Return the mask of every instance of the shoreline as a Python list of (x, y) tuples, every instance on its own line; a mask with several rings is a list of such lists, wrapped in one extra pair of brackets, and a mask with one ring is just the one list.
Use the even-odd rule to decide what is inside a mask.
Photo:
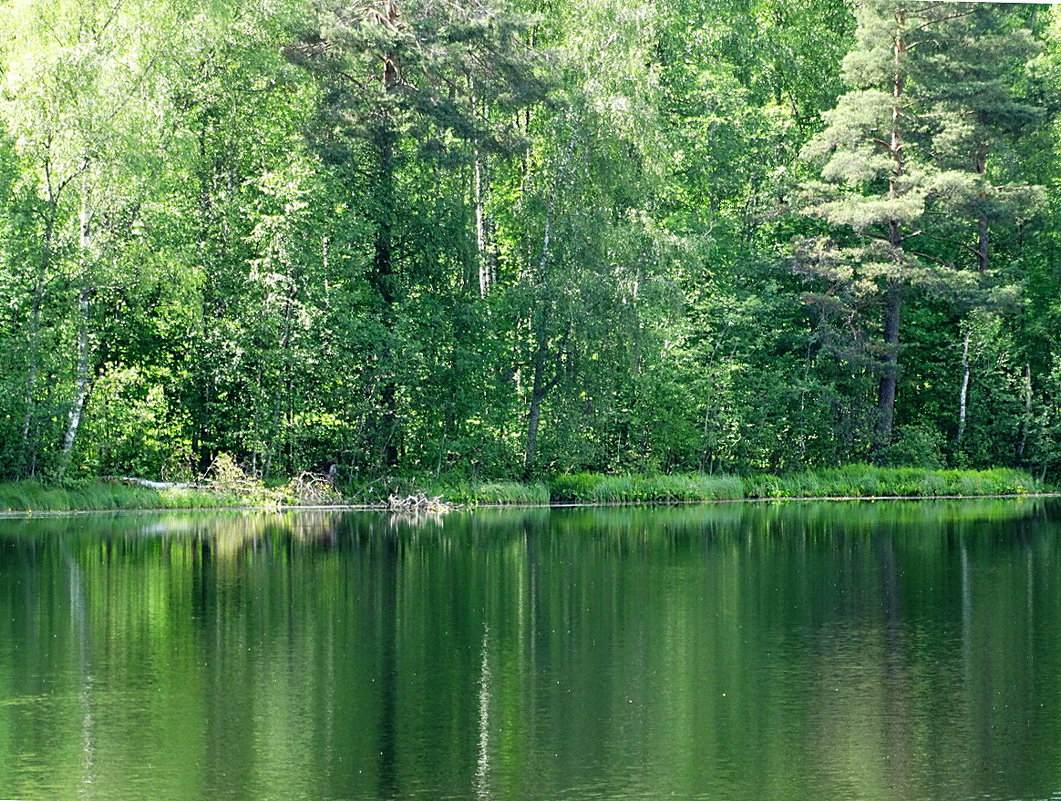
[(456, 475), (387, 477), (319, 489), (311, 484), (312, 492), (304, 492), (305, 485), (293, 480), (282, 486), (268, 486), (260, 480), (242, 473), (237, 481), (215, 482), (192, 488), (176, 486), (156, 487), (108, 479), (83, 479), (48, 484), (34, 480), (0, 483), (0, 516), (99, 511), (228, 509), (247, 510), (340, 510), (430, 512), (434, 501), (441, 511), (454, 508), (533, 507), (602, 507), (632, 505), (790, 501), (862, 501), (1028, 497), (1051, 497), (1060, 489), (1018, 469), (954, 470), (879, 467), (863, 464), (852, 465), (775, 475), (765, 473), (746, 475), (690, 473), (644, 474), (565, 473), (530, 482), (468, 479)]
[[(705, 505), (793, 503), (836, 503), (906, 501), (945, 501), (1008, 500), (1061, 498), (1061, 491), (1030, 493), (1006, 493), (963, 495), (910, 495), (758, 497), (682, 500), (606, 501), (532, 503), (470, 503), (454, 504), (447, 509), (422, 514), (444, 514), (457, 511), (520, 509), (580, 509), (640, 507), (663, 507)], [(0, 510), (0, 520), (41, 518), (45, 517), (94, 516), (116, 514), (129, 515), (133, 514), (154, 515), (168, 513), (263, 513), (276, 514), (290, 512), (374, 512), (395, 515), (410, 514), (409, 510), (394, 509), (384, 505), (351, 503), (327, 505), (248, 505), (126, 508), (11, 510)]]

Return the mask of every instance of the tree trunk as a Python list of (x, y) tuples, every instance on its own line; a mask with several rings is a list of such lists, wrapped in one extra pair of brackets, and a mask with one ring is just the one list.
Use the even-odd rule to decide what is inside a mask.
[(66, 473), (75, 443), (88, 393), (89, 383), (89, 304), (88, 271), (90, 269), (91, 221), (89, 198), (87, 189), (82, 196), (79, 224), (79, 240), (81, 264), (81, 288), (79, 292), (78, 309), (77, 361), (75, 383), (75, 395), (73, 405), (70, 410), (63, 442), (61, 460), (61, 471)]
[(118, 476), (103, 476), (100, 480), (109, 481), (114, 481), (130, 485), (153, 489), (209, 489), (212, 487), (207, 483), (175, 482), (155, 481), (136, 477)]
[(525, 448), (523, 471), (524, 480), (532, 477), (535, 465), (537, 453), (537, 441), (540, 423), (541, 405), (548, 391), (548, 386), (544, 377), (547, 353), (547, 348), (544, 338), (540, 338), (534, 357), (532, 386), (527, 418), (527, 432)]
[[(898, 278), (889, 278), (886, 286), (884, 324), (884, 359), (878, 391), (878, 425), (873, 449), (878, 458), (891, 442), (898, 372), (898, 349), (901, 305), (900, 282)], [(902, 70), (902, 59), (907, 46), (904, 39), (905, 12), (900, 9), (896, 15), (896, 28), (893, 51), (893, 92), (892, 124), (889, 143), (889, 153), (894, 165), (889, 180), (889, 199), (899, 198), (899, 181), (905, 171), (902, 136), (899, 128), (903, 113), (901, 102), (904, 90), (904, 78)], [(901, 262), (902, 234), (899, 220), (889, 221), (888, 239), (895, 262)]]
[[(393, 258), (393, 221), (391, 217), (395, 208), (394, 171), (394, 148), (396, 135), (389, 107), (385, 107), (377, 137), (379, 175), (378, 179), (379, 209), (374, 245), (374, 269), (370, 279), (382, 302), (382, 322), (388, 333), (393, 332), (396, 295)], [(380, 395), (382, 409), (380, 430), (382, 463), (389, 468), (398, 464), (398, 438), (397, 385), (392, 375), (386, 375)], [(398, 86), (398, 74), (395, 53), (388, 51), (383, 56), (383, 89), (388, 96), (392, 95)], [(393, 29), (398, 19), (397, 0), (389, 0), (386, 5), (387, 25)], [(385, 348), (382, 361), (384, 370), (389, 370), (393, 357), (389, 342)]]
[[(989, 269), (989, 252), (988, 229), (988, 222), (986, 217), (981, 217), (978, 221), (978, 245), (977, 245), (979, 269), (982, 273)], [(986, 196), (981, 195), (982, 199)]]
[(89, 338), (88, 333), (89, 301), (87, 288), (82, 288), (79, 294), (78, 306), (79, 316), (79, 325), (77, 347), (77, 361), (75, 383), (75, 395), (73, 405), (68, 415), (68, 420), (62, 447), (62, 468), (64, 472), (69, 462), (79, 428), (88, 391), (89, 377)]
[(954, 451), (960, 451), (966, 426), (968, 392), (971, 374), (969, 356), (970, 332), (967, 328), (963, 342), (962, 360), (963, 376), (959, 399), (959, 419)]
[[(978, 196), (981, 206), (981, 211), (978, 220), (978, 232), (977, 245), (978, 267), (981, 272), (986, 272), (989, 268), (989, 235), (988, 220), (986, 214), (986, 204), (987, 196), (985, 191), (981, 191)], [(982, 176), (986, 171), (987, 146), (986, 142), (981, 142), (978, 149), (975, 160), (975, 172)]]
[(885, 355), (878, 393), (878, 409), (879, 415), (875, 450), (879, 453), (891, 443), (898, 372), (898, 350), (901, 300), (898, 282), (890, 280), (886, 299), (884, 325), (884, 337)]
[[(38, 356), (36, 344), (36, 332), (32, 331), (31, 336), (34, 341), (30, 349), (30, 360), (27, 371), (27, 377), (24, 394), (24, 412), (21, 436), (22, 469), (24, 474), (30, 476), (34, 475), (36, 466), (36, 448), (31, 448), (29, 440), (31, 428), (35, 410), (35, 392), (38, 368)], [(33, 312), (31, 314), (31, 327), (36, 328), (39, 324), (39, 306), (35, 300)]]
[[(530, 478), (535, 465), (541, 405), (547, 394), (558, 383), (559, 371), (547, 383), (544, 375), (549, 355), (546, 319), (542, 317), (536, 327), (536, 347), (533, 362), (532, 386), (527, 419), (527, 434), (524, 458), (524, 478)], [(575, 149), (577, 129), (573, 129), (562, 160), (559, 165), (546, 207), (541, 251), (538, 259), (536, 281), (544, 280), (544, 271), (551, 257), (551, 247), (552, 227), (556, 204), (566, 171)], [(545, 311), (538, 312), (544, 316)]]
[(486, 298), (489, 292), (493, 276), (493, 268), (490, 250), (489, 223), (486, 210), (486, 199), (488, 182), (486, 157), (476, 146), (473, 167), (474, 199), (479, 288), (480, 298)]
[(1025, 453), (1028, 435), (1032, 420), (1032, 403), (1033, 399), (1032, 388), (1032, 380), (1030, 364), (1025, 364), (1024, 369), (1024, 413), (1021, 425), (1020, 435), (1016, 451), (1016, 455), (1018, 459), (1023, 459)]
[[(472, 198), (473, 202), (479, 289), (480, 298), (486, 299), (495, 276), (491, 240), (491, 227), (487, 209), (487, 200), (489, 192), (489, 166), (488, 153), (483, 150), (480, 140), (477, 136), (473, 141), (472, 148), (473, 163), (472, 168)], [(473, 100), (485, 125), (489, 117), (489, 106), (485, 98), (480, 101)], [(469, 78), (469, 92), (472, 98), (477, 98), (479, 93), (477, 84), (474, 78)]]
[[(388, 334), (393, 333), (395, 300), (392, 225), (389, 215), (393, 208), (393, 144), (390, 131), (384, 131), (379, 144), (380, 189), (383, 211), (378, 221), (374, 242), (374, 268), (371, 282), (382, 303), (381, 320)], [(385, 345), (382, 362), (382, 369), (387, 372), (381, 390), (381, 403), (382, 409), (380, 430), (382, 463), (387, 467), (397, 466), (398, 451), (396, 438), (397, 430), (397, 387), (395, 379), (390, 373), (394, 357), (389, 340)]]

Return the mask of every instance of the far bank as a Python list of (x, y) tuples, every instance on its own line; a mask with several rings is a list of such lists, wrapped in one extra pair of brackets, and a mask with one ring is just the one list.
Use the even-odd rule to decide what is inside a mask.
[(890, 468), (856, 464), (837, 468), (777, 475), (643, 474), (574, 473), (551, 476), (532, 482), (441, 476), (376, 477), (344, 486), (324, 486), (317, 480), (308, 491), (305, 480), (273, 486), (248, 477), (224, 482), (209, 482), (193, 487), (145, 487), (114, 479), (93, 479), (48, 483), (25, 481), (0, 484), (0, 510), (13, 512), (256, 507), (361, 505), (387, 509), (408, 496), (422, 495), (443, 505), (504, 505), (666, 503), (814, 498), (827, 499), (912, 498), (1022, 496), (1049, 493), (1055, 488), (1021, 470), (1002, 468), (986, 470), (938, 470), (904, 467)]

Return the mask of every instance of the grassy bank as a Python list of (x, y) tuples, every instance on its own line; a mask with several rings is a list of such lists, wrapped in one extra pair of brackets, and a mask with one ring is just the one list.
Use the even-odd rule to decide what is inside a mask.
[(233, 492), (178, 489), (157, 490), (110, 481), (81, 481), (50, 485), (27, 481), (0, 484), (0, 511), (55, 511), (202, 508), (340, 502), (359, 504), (384, 504), (390, 495), (422, 494), (456, 505), (516, 505), (562, 503), (612, 504), (617, 503), (665, 503), (747, 499), (974, 496), (1037, 494), (1053, 489), (1022, 471), (1010, 469), (974, 470), (931, 470), (912, 468), (881, 468), (865, 465), (850, 466), (776, 476), (763, 474), (750, 476), (687, 474), (650, 475), (581, 473), (558, 475), (533, 484), (510, 481), (473, 481), (442, 477), (375, 480), (346, 488), (342, 496), (312, 498), (291, 484), (269, 491), (258, 485), (249, 493), (244, 489)]
[(657, 503), (747, 499), (972, 496), (1037, 494), (1052, 489), (1027, 473), (1011, 469), (971, 470), (936, 470), (913, 468), (882, 468), (857, 463), (840, 468), (794, 473), (779, 476), (764, 474), (745, 476), (694, 473), (653, 475), (581, 473), (557, 475), (532, 484), (509, 481), (474, 482), (440, 478), (408, 478), (395, 482), (374, 482), (350, 489), (348, 495), (360, 503), (375, 503), (386, 499), (388, 495), (420, 493), (456, 504), (601, 503)]
[(834, 497), (916, 497), (1018, 495), (1041, 493), (1051, 489), (1024, 471), (1001, 468), (986, 470), (934, 470), (914, 468), (886, 468), (857, 464), (839, 468), (795, 473), (782, 476), (760, 475), (744, 479), (746, 498)]
[(183, 509), (231, 507), (246, 504), (243, 499), (232, 493), (182, 489), (168, 489), (158, 490), (123, 484), (116, 481), (89, 480), (46, 485), (35, 481), (0, 483), (0, 511), (75, 511), (141, 509)]

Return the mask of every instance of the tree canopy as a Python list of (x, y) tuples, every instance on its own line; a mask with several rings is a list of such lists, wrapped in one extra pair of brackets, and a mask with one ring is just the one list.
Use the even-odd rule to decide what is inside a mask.
[(871, 459), (890, 465), (1021, 466), (1055, 478), (1061, 469), (1060, 180), (1061, 14), (1039, 5), (846, 0), (378, 0), (354, 5), (336, 0), (8, 0), (0, 11), (0, 478), (116, 475), (175, 478), (200, 472), (223, 452), (263, 477), (332, 470), (344, 476), (450, 472), (483, 477), (527, 477), (567, 471), (781, 471)]

